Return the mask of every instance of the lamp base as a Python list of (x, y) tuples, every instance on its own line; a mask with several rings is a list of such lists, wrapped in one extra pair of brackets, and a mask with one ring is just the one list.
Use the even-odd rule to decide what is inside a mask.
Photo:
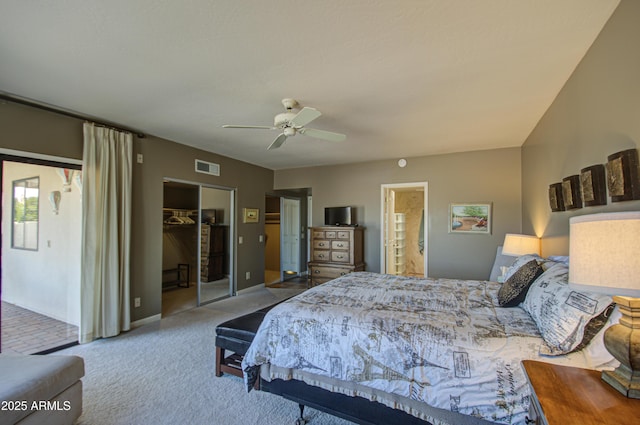
[(640, 376), (635, 376), (630, 370), (626, 371), (623, 365), (612, 371), (602, 371), (602, 380), (606, 382), (622, 394), (629, 398), (640, 399)]
[(605, 331), (604, 342), (606, 349), (621, 363), (615, 371), (602, 371), (602, 379), (627, 397), (636, 399), (640, 399), (640, 299), (627, 297), (614, 296), (613, 301), (618, 305), (621, 316), (619, 323), (610, 327)]

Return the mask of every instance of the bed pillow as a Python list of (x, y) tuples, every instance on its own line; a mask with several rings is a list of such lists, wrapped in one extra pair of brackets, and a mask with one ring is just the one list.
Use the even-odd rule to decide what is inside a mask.
[(601, 314), (613, 302), (610, 296), (584, 291), (577, 291), (570, 288), (568, 282), (568, 266), (561, 263), (556, 263), (548, 269), (533, 282), (522, 305), (523, 309), (528, 312), (535, 322), (544, 340), (546, 346), (541, 347), (541, 354), (552, 356), (566, 354), (574, 350), (582, 343), (586, 328), (590, 321)]
[(585, 327), (584, 333), (581, 342), (571, 351), (574, 352), (580, 351), (586, 347), (593, 339), (604, 327), (607, 323), (615, 307), (615, 303), (612, 303), (604, 309), (600, 314), (594, 317), (589, 321)]
[(523, 266), (528, 263), (532, 260), (536, 260), (539, 264), (544, 260), (540, 256), (533, 254), (526, 254), (528, 255), (523, 255), (516, 258), (512, 264), (504, 274), (504, 280), (505, 282), (515, 273)]
[(568, 266), (569, 262), (569, 256), (564, 256), (556, 255), (554, 256), (548, 256), (548, 260), (555, 262), (567, 264)]
[(512, 265), (517, 258), (513, 256), (502, 255), (502, 246), (498, 246), (496, 252), (496, 256), (490, 274), (489, 281), (497, 282), (499, 277), (502, 275), (501, 267), (508, 267)]
[(536, 259), (532, 259), (521, 267), (506, 280), (499, 290), (498, 295), (498, 302), (501, 307), (514, 307), (521, 303), (524, 300), (531, 285), (543, 272), (542, 268), (538, 263)]

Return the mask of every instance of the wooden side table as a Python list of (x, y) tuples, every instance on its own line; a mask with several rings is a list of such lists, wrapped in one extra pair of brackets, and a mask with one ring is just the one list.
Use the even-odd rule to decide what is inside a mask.
[(532, 424), (547, 425), (640, 425), (640, 400), (627, 398), (601, 379), (601, 372), (593, 370), (564, 366), (555, 365), (548, 363), (530, 360), (522, 361), (532, 391), (531, 398), (530, 419)]

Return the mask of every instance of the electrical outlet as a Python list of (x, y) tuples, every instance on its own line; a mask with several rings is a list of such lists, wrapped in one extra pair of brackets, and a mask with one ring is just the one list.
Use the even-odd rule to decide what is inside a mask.
[(251, 274), (248, 270), (245, 275), (246, 279), (246, 280), (250, 280), (251, 276)]
[(142, 164), (143, 162), (143, 154), (139, 153), (137, 155), (137, 163)]
[(263, 242), (264, 238), (262, 234), (260, 234), (259, 237), (259, 242)]
[(239, 236), (238, 239), (238, 244), (243, 244), (243, 236)]
[(141, 298), (139, 297), (135, 297), (134, 300), (134, 307), (136, 307), (136, 308), (141, 306)]

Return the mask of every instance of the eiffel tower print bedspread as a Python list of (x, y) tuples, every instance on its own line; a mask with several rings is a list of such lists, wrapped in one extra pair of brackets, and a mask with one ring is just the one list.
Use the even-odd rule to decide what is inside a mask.
[[(529, 392), (520, 360), (537, 357), (542, 340), (534, 322), (520, 307), (500, 308), (497, 301), (498, 283), (485, 281), (416, 278), (385, 275), (368, 272), (355, 272), (313, 288), (275, 307), (266, 316), (243, 360), (243, 368), (248, 389), (252, 388), (263, 364), (299, 370), (344, 381), (349, 381), (448, 410), (502, 424), (523, 424), (529, 407)], [(411, 409), (406, 408), (409, 414), (419, 415)]]

